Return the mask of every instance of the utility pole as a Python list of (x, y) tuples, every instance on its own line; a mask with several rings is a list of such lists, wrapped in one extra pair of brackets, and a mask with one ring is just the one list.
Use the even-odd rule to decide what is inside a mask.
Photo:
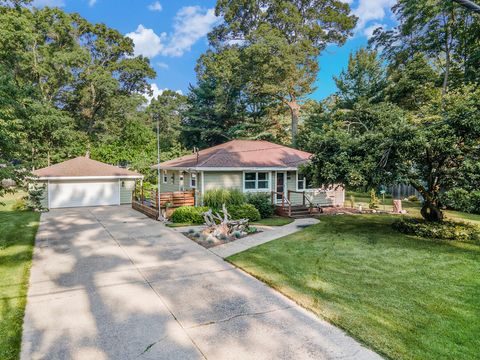
[(157, 220), (162, 221), (165, 219), (161, 213), (161, 203), (160, 201), (161, 197), (160, 180), (161, 176), (160, 163), (160, 140), (159, 117), (157, 117), (157, 170), (157, 198), (158, 214), (158, 218)]
[(478, 5), (472, 1), (468, 0), (453, 0), (453, 1), (466, 8), (472, 11), (480, 14), (480, 5)]

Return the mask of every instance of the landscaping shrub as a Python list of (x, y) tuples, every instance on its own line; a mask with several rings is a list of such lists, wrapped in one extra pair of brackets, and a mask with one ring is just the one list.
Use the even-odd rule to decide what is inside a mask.
[(259, 211), (261, 218), (266, 218), (271, 217), (274, 213), (274, 207), (271, 203), (271, 195), (267, 193), (263, 192), (257, 193), (251, 193), (247, 195), (246, 200), (247, 203), (252, 205)]
[(221, 209), (224, 203), (227, 207), (230, 206), (237, 206), (245, 203), (245, 196), (240, 190), (236, 189), (213, 189), (205, 192), (203, 199), (204, 205), (213, 209)]
[(376, 193), (375, 189), (371, 189), (370, 193), (370, 197), (369, 208), (372, 209), (376, 209), (380, 203), (380, 202), (376, 194)]
[(480, 214), (480, 191), (468, 191), (464, 189), (460, 188), (455, 188), (442, 194), (441, 199), (443, 205), (450, 209), (464, 212)]
[(412, 196), (408, 196), (407, 200), (410, 202), (418, 202), (419, 200), (419, 198), (415, 195), (410, 195)]
[(204, 222), (203, 213), (209, 210), (209, 208), (204, 206), (200, 207), (190, 206), (183, 206), (175, 209), (172, 214), (171, 221), (175, 223), (184, 223), (203, 224)]
[(245, 218), (248, 219), (253, 222), (253, 221), (257, 221), (261, 219), (260, 212), (251, 204), (243, 204), (241, 205), (237, 205), (228, 207), (227, 209), (233, 220), (234, 219), (241, 219)]
[(12, 208), (13, 211), (23, 211), (27, 209), (26, 199), (24, 198), (19, 198), (21, 199), (17, 199), (13, 205)]
[(470, 208), (470, 193), (463, 189), (459, 188), (455, 188), (442, 194), (441, 199), (443, 205), (450, 209), (462, 211), (469, 212)]
[(479, 244), (480, 242), (480, 228), (474, 225), (466, 223), (452, 221), (432, 222), (428, 222), (422, 219), (404, 218), (405, 219), (398, 220), (392, 224), (393, 228), (402, 233), (414, 235), (421, 237), (448, 240), (454, 240)]

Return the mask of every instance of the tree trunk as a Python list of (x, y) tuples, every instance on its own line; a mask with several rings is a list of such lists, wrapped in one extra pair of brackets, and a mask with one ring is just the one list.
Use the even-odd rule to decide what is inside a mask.
[(298, 125), (300, 110), (300, 106), (296, 100), (297, 99), (293, 99), (293, 100), (288, 102), (288, 105), (290, 109), (291, 113), (291, 124), (292, 146), (296, 148), (297, 142), (298, 129)]
[(421, 209), (421, 214), (424, 219), (428, 221), (434, 222), (438, 222), (443, 220), (443, 214), (436, 201), (430, 201), (426, 200), (423, 205)]

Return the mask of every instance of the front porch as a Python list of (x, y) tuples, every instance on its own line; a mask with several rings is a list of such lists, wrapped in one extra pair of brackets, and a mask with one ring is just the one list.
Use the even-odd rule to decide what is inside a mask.
[(197, 206), (195, 190), (167, 192), (160, 192), (160, 197), (157, 190), (151, 190), (145, 191), (142, 185), (140, 188), (136, 187), (132, 194), (132, 208), (154, 219), (158, 219), (161, 211), (163, 216), (168, 217), (173, 210), (174, 209), (181, 206)]
[(323, 207), (333, 207), (343, 205), (338, 203), (337, 195), (334, 189), (327, 190), (317, 189), (307, 191), (287, 190), (286, 192), (272, 191), (271, 194), (271, 201), (275, 208), (276, 215), (284, 216), (294, 218), (300, 218), (309, 217), (313, 215), (323, 213)]

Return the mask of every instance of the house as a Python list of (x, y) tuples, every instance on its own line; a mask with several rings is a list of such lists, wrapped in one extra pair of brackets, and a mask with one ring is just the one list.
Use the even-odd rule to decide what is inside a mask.
[(190, 155), (184, 156), (155, 165), (152, 168), (161, 170), (161, 180), (160, 189), (161, 193), (190, 190), (195, 189), (199, 200), (207, 190), (219, 188), (237, 189), (245, 193), (258, 192), (266, 192), (271, 194), (276, 203), (289, 202), (294, 205), (300, 205), (310, 201), (316, 206), (332, 206), (343, 205), (345, 195), (343, 187), (333, 187), (326, 190), (312, 187), (309, 179), (300, 172), (299, 167), (309, 161), (312, 154), (307, 152), (276, 144), (267, 141), (245, 140), (235, 140), (206, 149)]
[(57, 208), (90, 206), (131, 204), (132, 194), (136, 179), (143, 179), (142, 175), (132, 171), (103, 163), (82, 156), (50, 166), (33, 171), (33, 182), (45, 185), (45, 192), (43, 201), (43, 205), (47, 208)]

